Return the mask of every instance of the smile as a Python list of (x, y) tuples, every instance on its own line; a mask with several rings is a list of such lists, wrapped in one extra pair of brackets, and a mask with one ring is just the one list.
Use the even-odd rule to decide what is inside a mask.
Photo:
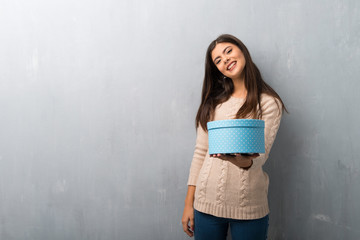
[(228, 67), (227, 66), (227, 70), (232, 71), (236, 64), (236, 61), (235, 61), (231, 63), (230, 63)]

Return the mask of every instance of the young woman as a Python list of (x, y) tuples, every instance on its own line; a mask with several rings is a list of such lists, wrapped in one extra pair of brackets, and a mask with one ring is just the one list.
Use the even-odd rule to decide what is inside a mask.
[[(225, 240), (229, 226), (233, 240), (259, 240), (267, 238), (269, 207), (267, 197), (269, 180), (267, 174), (263, 171), (262, 167), (268, 157), (279, 128), (283, 110), (287, 111), (280, 97), (263, 79), (257, 67), (252, 61), (249, 51), (241, 41), (232, 35), (225, 34), (220, 36), (209, 45), (206, 55), (205, 72), (200, 106), (197, 113), (196, 120), (197, 135), (196, 144), (188, 180), (188, 188), (182, 220), (183, 230), (190, 236), (195, 235), (195, 240)], [(208, 145), (207, 122), (236, 118), (261, 119), (265, 121), (265, 154), (255, 154), (246, 156), (239, 154), (232, 156), (220, 154), (208, 155)]]

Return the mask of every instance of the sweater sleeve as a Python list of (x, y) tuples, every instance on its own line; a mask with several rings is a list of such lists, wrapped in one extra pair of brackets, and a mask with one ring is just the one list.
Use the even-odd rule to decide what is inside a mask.
[(197, 128), (197, 136), (196, 141), (195, 148), (191, 165), (190, 170), (188, 181), (188, 185), (192, 185), (196, 186), (197, 179), (201, 168), (202, 166), (208, 150), (208, 133), (202, 128), (200, 124)]
[(282, 107), (281, 102), (277, 99), (269, 96), (265, 96), (261, 104), (263, 112), (262, 114), (262, 118), (265, 122), (265, 127), (264, 131), (265, 139), (265, 153), (254, 159), (253, 160), (253, 166), (249, 169), (255, 168), (262, 167), (268, 158), (273, 144), (279, 128), (282, 115)]

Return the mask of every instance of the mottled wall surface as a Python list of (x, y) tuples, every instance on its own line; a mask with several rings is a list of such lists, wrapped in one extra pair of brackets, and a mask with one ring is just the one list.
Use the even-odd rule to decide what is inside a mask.
[(208, 43), (222, 33), (230, 33), (240, 38), (248, 47), (265, 80), (280, 94), (291, 114), (284, 115), (271, 155), (265, 167), (270, 176), (270, 239), (360, 239), (360, 211), (358, 207), (360, 199), (360, 133), (358, 125), (360, 118), (359, 70), (360, 54), (360, 2), (356, 0), (340, 1), (252, 1), (196, 1), (66, 0), (47, 1), (43, 0), (0, 0), (0, 240), (25, 239), (44, 240), (71, 239), (126, 240), (149, 239), (188, 239), (180, 225), (187, 179), (195, 142), (194, 120), (200, 97), (204, 66), (204, 56)]

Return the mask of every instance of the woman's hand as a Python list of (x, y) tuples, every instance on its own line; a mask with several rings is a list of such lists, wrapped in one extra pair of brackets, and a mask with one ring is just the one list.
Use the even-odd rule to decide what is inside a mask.
[[(191, 237), (194, 235), (194, 208), (190, 205), (185, 204), (184, 210), (182, 218), (182, 223), (183, 229), (186, 234)], [(190, 226), (189, 224), (190, 222)]]
[[(194, 235), (194, 207), (193, 209), (194, 198), (196, 187), (197, 186), (192, 185), (188, 185), (188, 189), (187, 194), (185, 200), (185, 205), (183, 215), (181, 220), (184, 232), (191, 237)], [(190, 226), (189, 224), (190, 222)]]
[(234, 154), (236, 155), (218, 154), (212, 154), (209, 156), (220, 158), (220, 159), (232, 162), (233, 164), (241, 168), (247, 168), (251, 166), (252, 164), (252, 160), (260, 155), (259, 153), (255, 153), (251, 155), (242, 155), (239, 153)]

